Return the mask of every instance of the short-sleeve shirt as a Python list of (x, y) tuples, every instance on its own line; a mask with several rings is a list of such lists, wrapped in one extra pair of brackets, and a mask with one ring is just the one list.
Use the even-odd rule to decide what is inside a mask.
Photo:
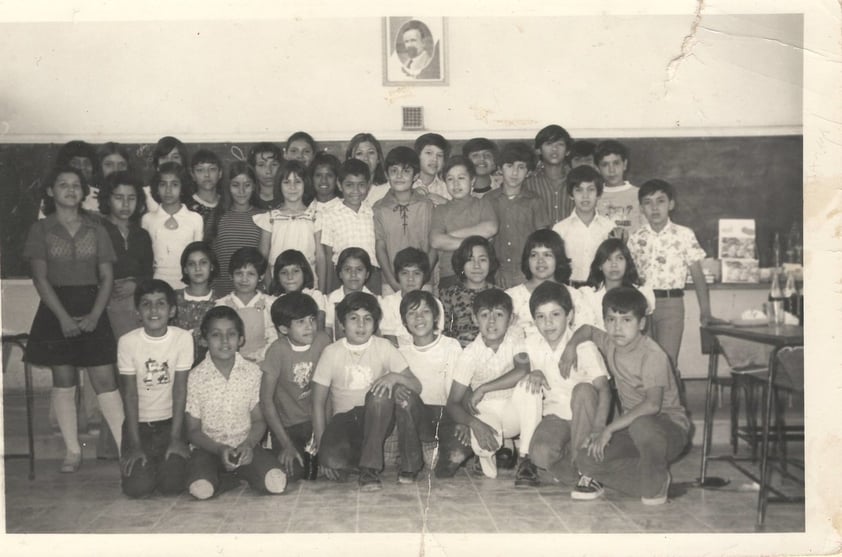
[[(403, 296), (400, 291), (383, 297), (379, 299), (380, 305), (383, 315), (380, 325), (380, 331), (383, 336), (390, 335), (396, 337), (400, 346), (413, 345), (413, 338), (411, 334), (404, 325), (400, 313), (400, 306)], [(435, 325), (435, 330), (440, 333), (443, 329), (444, 325), (444, 309), (440, 301), (436, 299), (439, 312), (439, 317)]]
[(387, 264), (391, 269), (396, 254), (404, 248), (411, 247), (419, 249), (425, 253), (430, 253), (430, 227), (433, 211), (433, 203), (427, 198), (412, 189), (410, 200), (404, 204), (400, 203), (391, 191), (373, 205), (373, 215), (375, 235), (375, 239), (385, 245), (389, 262), (380, 261), (380, 268)]
[[(475, 390), (481, 385), (500, 377), (514, 368), (514, 355), (520, 352), (519, 346), (521, 342), (517, 335), (507, 334), (496, 351), (487, 346), (480, 335), (464, 349), (457, 360), (453, 381)], [(513, 388), (490, 392), (485, 395), (485, 399), (506, 399), (512, 396)]]
[(543, 415), (555, 415), (562, 419), (572, 420), (571, 400), (574, 387), (580, 383), (591, 383), (599, 377), (608, 377), (604, 361), (596, 346), (591, 342), (583, 342), (577, 346), (577, 364), (571, 371), (570, 376), (566, 379), (562, 377), (558, 369), (558, 362), (572, 334), (568, 328), (554, 351), (543, 337), (537, 333), (529, 336), (523, 341), (522, 348), (530, 358), (530, 370), (541, 370), (551, 388), (543, 391)]
[(552, 229), (563, 239), (566, 255), (571, 259), (571, 280), (581, 282), (587, 281), (590, 268), (599, 245), (608, 238), (615, 226), (613, 221), (597, 213), (589, 225), (585, 225), (575, 210), (570, 216), (554, 225)]
[(202, 431), (215, 442), (234, 447), (246, 440), (251, 427), (251, 412), (259, 402), (261, 371), (257, 365), (236, 354), (235, 362), (227, 379), (222, 375), (209, 355), (191, 371), (188, 378), (186, 412), (202, 422)]
[(175, 373), (181, 372), (186, 373), (190, 370), (194, 357), (194, 349), (193, 338), (189, 332), (177, 327), (169, 326), (162, 337), (149, 337), (142, 328), (134, 329), (119, 338), (117, 362), (120, 375), (135, 375), (137, 381), (138, 403), (138, 422), (151, 422), (164, 420), (172, 418), (173, 397), (172, 392)]
[(289, 214), (278, 209), (253, 215), (253, 221), (258, 227), (271, 235), (268, 259), (271, 267), (282, 252), (288, 249), (295, 249), (301, 252), (306, 258), (312, 269), (315, 270), (316, 252), (315, 234), (321, 230), (321, 213), (311, 204), (303, 212), (296, 214)]
[(411, 371), (422, 384), (422, 390), (419, 396), (425, 404), (442, 406), (446, 404), (450, 389), (457, 360), (462, 351), (462, 347), (457, 340), (440, 334), (431, 344), (424, 346), (419, 346), (412, 344), (402, 346), (398, 349), (405, 358)]
[(637, 230), (644, 222), (640, 209), (638, 194), (639, 188), (626, 181), (622, 185), (612, 187), (606, 186), (597, 202), (597, 213), (606, 217), (614, 222), (614, 226), (624, 228), (628, 235)]
[(627, 412), (637, 406), (645, 400), (645, 390), (655, 387), (663, 387), (663, 396), (660, 413), (666, 415), (685, 430), (689, 430), (690, 422), (685, 410), (680, 402), (679, 391), (669, 358), (662, 348), (650, 337), (639, 335), (637, 339), (625, 347), (616, 346), (609, 334), (597, 329), (592, 330), (592, 339), (604, 355), (609, 369), (614, 379), (623, 410)]
[(95, 218), (86, 214), (82, 214), (79, 228), (72, 237), (66, 227), (60, 222), (54, 213), (34, 223), (30, 228), (23, 252), (24, 257), (31, 260), (35, 259), (47, 261), (47, 278), (52, 286), (72, 286), (95, 285), (99, 283), (98, 265), (102, 263), (114, 263), (116, 257), (111, 241), (105, 229)]
[(373, 264), (378, 267), (375, 246), (374, 217), (372, 207), (366, 202), (362, 202), (359, 211), (355, 211), (342, 203), (324, 211), (323, 216), (321, 243), (332, 248), (332, 260), (334, 264), (338, 264), (338, 258), (341, 251), (348, 247), (359, 247), (367, 252)]
[[(521, 339), (533, 334), (537, 334), (537, 330), (529, 308), (529, 303), (532, 292), (523, 284), (522, 284), (505, 291), (511, 297), (513, 304), (513, 314), (516, 318), (514, 323), (510, 327), (510, 334), (518, 334)], [(574, 312), (570, 328), (574, 330), (585, 324), (595, 326), (596, 320), (591, 307), (586, 301), (578, 290), (568, 285), (564, 285), (570, 295)]]
[(264, 374), (277, 378), (276, 388), (273, 399), (283, 426), (288, 427), (311, 420), (311, 380), (317, 363), (323, 350), (331, 342), (325, 332), (317, 332), (312, 343), (306, 346), (294, 346), (286, 336), (281, 337), (270, 346), (260, 367)]
[(699, 244), (694, 232), (690, 228), (676, 224), (669, 220), (660, 232), (655, 232), (648, 223), (630, 236), (628, 243), (628, 247), (642, 280), (652, 289), (676, 289), (685, 287), (688, 269), (692, 264), (705, 259), (705, 252)]
[[(497, 218), (492, 207), (488, 201), (470, 195), (460, 199), (455, 199), (434, 208), (432, 218), (430, 234), (438, 233), (445, 234), (461, 229), (475, 226), (482, 222), (491, 221), (496, 222)], [(439, 262), (440, 276), (447, 277), (456, 274), (452, 266), (451, 259), (453, 252), (440, 250)]]
[(494, 249), (501, 266), (496, 275), (497, 285), (502, 288), (508, 288), (524, 282), (525, 278), (520, 268), (523, 249), (528, 236), (535, 230), (548, 227), (550, 224), (544, 203), (538, 195), (530, 191), (522, 189), (519, 194), (510, 199), (506, 194), (504, 187), (490, 192), (485, 198), (492, 204), (499, 223), (498, 233), (494, 239)]
[(329, 388), (334, 414), (347, 412), (358, 406), (364, 406), (366, 394), (375, 380), (390, 372), (399, 373), (408, 367), (405, 359), (389, 341), (373, 335), (364, 345), (351, 345), (345, 338), (333, 343), (324, 349), (313, 376), (312, 381)]

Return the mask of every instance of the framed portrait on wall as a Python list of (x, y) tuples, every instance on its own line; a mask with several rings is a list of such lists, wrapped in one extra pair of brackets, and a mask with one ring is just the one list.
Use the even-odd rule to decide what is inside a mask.
[(447, 60), (446, 22), (445, 17), (396, 16), (383, 18), (383, 84), (389, 86), (448, 85)]

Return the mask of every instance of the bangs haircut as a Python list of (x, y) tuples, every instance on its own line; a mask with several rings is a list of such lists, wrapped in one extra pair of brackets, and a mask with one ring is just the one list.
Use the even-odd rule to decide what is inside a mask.
[(457, 249), (453, 253), (451, 257), (451, 263), (454, 270), (460, 281), (464, 281), (466, 277), (464, 270), (465, 265), (470, 261), (472, 256), (474, 247), (483, 247), (486, 251), (489, 262), (489, 271), (486, 279), (489, 283), (494, 284), (495, 275), (499, 267), (499, 261), (494, 250), (493, 245), (486, 238), (476, 235), (465, 238)]
[(609, 238), (602, 242), (597, 249), (593, 260), (591, 264), (587, 284), (597, 289), (601, 287), (605, 281), (605, 277), (601, 267), (614, 253), (620, 252), (626, 260), (626, 266), (624, 274), (622, 278), (622, 285), (632, 287), (641, 283), (635, 263), (626, 244), (620, 238)]
[(342, 268), (348, 259), (358, 259), (365, 266), (369, 276), (371, 275), (373, 268), (370, 257), (366, 251), (359, 247), (352, 246), (344, 249), (340, 253), (338, 257), (335, 272), (339, 278)]
[[(437, 147), (443, 151), (445, 161), (450, 155), (450, 144), (442, 135), (435, 133), (426, 133), (417, 138), (414, 143), (414, 149), (416, 153), (420, 155), (421, 152), (426, 146), (431, 145)], [(388, 168), (388, 163), (385, 168)]]
[(594, 162), (598, 165), (603, 158), (609, 155), (617, 155), (624, 161), (628, 161), (628, 149), (621, 142), (614, 140), (607, 140), (599, 143), (596, 147), (594, 154)]
[(659, 192), (663, 192), (671, 202), (675, 200), (675, 188), (669, 183), (660, 179), (651, 179), (640, 186), (638, 193), (638, 200), (642, 203), (643, 199), (648, 196)]
[(528, 280), (532, 279), (533, 275), (529, 267), (529, 259), (531, 251), (538, 247), (542, 247), (549, 248), (553, 253), (555, 260), (555, 269), (553, 279), (560, 283), (567, 283), (572, 272), (569, 259), (566, 254), (563, 239), (554, 231), (550, 229), (540, 229), (533, 232), (528, 236), (522, 253), (521, 270)]
[(424, 284), (429, 281), (431, 273), (429, 258), (425, 252), (417, 248), (412, 247), (408, 247), (401, 250), (395, 255), (394, 264), (394, 272), (397, 277), (401, 270), (410, 267), (418, 267), (422, 273)]
[(473, 138), (467, 141), (462, 147), (462, 155), (468, 157), (473, 153), (478, 151), (487, 150), (491, 152), (494, 158), (496, 164), (499, 154), (499, 150), (495, 142), (483, 137), (476, 138)]
[(137, 221), (147, 210), (145, 194), (141, 180), (128, 171), (118, 171), (112, 173), (105, 178), (100, 187), (98, 198), (98, 204), (100, 213), (104, 215), (111, 215), (111, 197), (116, 189), (120, 186), (129, 186), (133, 188), (136, 196), (136, 205), (135, 210), (130, 217), (130, 221)]
[(468, 156), (456, 155), (448, 158), (442, 169), (441, 174), (442, 177), (446, 177), (449, 171), (455, 167), (460, 166), (464, 166), (471, 178), (476, 178), (476, 170), (475, 166)]
[(500, 153), (500, 161), (498, 166), (501, 167), (506, 164), (513, 164), (516, 162), (524, 162), (527, 166), (528, 170), (534, 170), (536, 165), (536, 155), (533, 149), (529, 147), (526, 143), (520, 142), (512, 142), (504, 145)]
[(310, 179), (315, 194), (315, 175), (319, 167), (327, 167), (333, 175), (336, 183), (334, 189), (334, 193), (336, 197), (342, 197), (342, 193), (339, 187), (340, 182), (339, 177), (341, 170), (341, 163), (337, 157), (329, 153), (323, 152), (319, 152), (314, 158), (309, 170)]
[(270, 309), (271, 317), (273, 324), (277, 327), (281, 326), (290, 327), (293, 321), (309, 317), (316, 317), (318, 312), (318, 308), (314, 299), (308, 295), (300, 292), (291, 292), (280, 297), (274, 301)]
[(257, 159), (258, 155), (265, 154), (272, 154), (275, 160), (279, 162), (283, 159), (283, 154), (281, 148), (275, 144), (270, 142), (260, 142), (250, 148), (247, 157), (247, 161), (252, 167), (256, 167)]
[(420, 160), (417, 152), (405, 146), (398, 146), (389, 151), (384, 162), (384, 168), (387, 174), (389, 169), (393, 166), (398, 166), (402, 168), (408, 167), (412, 168), (413, 173), (417, 175), (420, 171)]
[(348, 176), (360, 177), (364, 178), (366, 182), (370, 182), (371, 176), (370, 170), (367, 164), (360, 160), (352, 158), (345, 161), (341, 164), (340, 171), (337, 177), (337, 184), (341, 185)]
[(238, 249), (231, 256), (228, 267), (228, 274), (233, 277), (234, 272), (240, 269), (246, 268), (248, 265), (252, 265), (256, 270), (260, 278), (266, 273), (268, 265), (267, 261), (259, 249), (251, 246), (247, 246)]
[(646, 316), (647, 303), (643, 294), (633, 287), (621, 286), (608, 291), (605, 295), (602, 302), (602, 307), (603, 317), (606, 316), (609, 310), (619, 313), (632, 313), (639, 320)]
[[(559, 125), (553, 124), (545, 127), (537, 133), (534, 142), (535, 149), (540, 149), (545, 143), (554, 143), (560, 140), (564, 141), (567, 152), (569, 150), (573, 141), (571, 136), (567, 130)], [(568, 153), (566, 153), (565, 160), (567, 157)]]
[(422, 290), (417, 290), (406, 294), (402, 299), (399, 308), (402, 324), (407, 325), (406, 318), (408, 311), (418, 309), (423, 301), (430, 309), (433, 315), (434, 331), (437, 329), (437, 325), (440, 315), (439, 308), (435, 298), (432, 293)]
[(241, 339), (245, 338), (245, 331), (244, 322), (235, 309), (224, 305), (214, 307), (207, 311), (203, 318), (200, 327), (201, 337), (207, 341), (210, 329), (214, 320), (226, 319), (232, 321)]
[(592, 158), (595, 154), (596, 145), (593, 142), (585, 140), (576, 140), (570, 148), (570, 152), (571, 158), (576, 158), (592, 156)]
[(375, 322), (375, 331), (379, 326), (382, 316), (382, 311), (378, 302), (374, 295), (359, 291), (361, 292), (353, 292), (347, 295), (336, 307), (336, 317), (340, 323), (345, 324), (346, 317), (351, 313), (360, 310), (364, 310), (371, 314)]
[(594, 168), (588, 165), (583, 165), (572, 169), (567, 176), (567, 194), (572, 197), (574, 189), (578, 186), (584, 183), (594, 183), (598, 196), (602, 196), (604, 189), (604, 180), (599, 172)]
[(573, 309), (572, 299), (566, 286), (552, 281), (545, 281), (534, 289), (530, 297), (529, 304), (530, 315), (534, 318), (537, 307), (552, 302), (556, 303), (569, 315)]
[(152, 164), (155, 169), (160, 165), (159, 160), (167, 155), (175, 148), (181, 157), (181, 165), (187, 165), (190, 161), (190, 157), (185, 144), (178, 139), (172, 136), (165, 136), (160, 138), (152, 152), (151, 157)]
[(64, 144), (57, 152), (55, 166), (60, 167), (69, 166), (73, 158), (79, 157), (88, 159), (94, 168), (97, 162), (97, 154), (95, 148), (88, 142), (81, 140), (73, 140)]
[(139, 282), (133, 295), (135, 308), (139, 308), (140, 303), (144, 295), (159, 293), (164, 294), (170, 308), (177, 306), (177, 297), (173, 288), (165, 281), (158, 279), (148, 279)]
[(471, 308), (475, 315), (484, 309), (492, 310), (498, 308), (505, 310), (510, 317), (513, 312), (513, 303), (511, 297), (505, 292), (498, 288), (490, 288), (477, 293), (472, 303)]
[(159, 185), (164, 175), (172, 175), (179, 179), (180, 183), (180, 200), (183, 205), (191, 199), (193, 192), (192, 180), (184, 167), (178, 163), (172, 162), (166, 162), (159, 166), (154, 174), (150, 185), (151, 195), (156, 202), (161, 203), (161, 199), (159, 191)]
[(315, 193), (311, 176), (307, 166), (303, 162), (296, 160), (283, 160), (274, 178), (275, 183), (274, 188), (274, 199), (281, 203), (285, 203), (281, 186), (282, 182), (291, 175), (295, 175), (301, 179), (303, 183), (303, 188), (302, 201), (305, 206), (309, 205), (315, 197)]
[(289, 249), (280, 253), (277, 257), (273, 265), (273, 279), (270, 288), (270, 294), (278, 296), (286, 293), (278, 277), (280, 272), (284, 267), (291, 266), (296, 266), (300, 268), (302, 272), (303, 280), (302, 289), (313, 289), (315, 277), (311, 267), (305, 256), (300, 250)]

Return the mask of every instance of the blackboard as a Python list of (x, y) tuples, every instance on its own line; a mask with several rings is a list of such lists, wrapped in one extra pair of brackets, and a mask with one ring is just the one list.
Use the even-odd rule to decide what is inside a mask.
[[(761, 266), (769, 266), (771, 258), (771, 241), (775, 233), (786, 234), (794, 222), (802, 222), (803, 199), (802, 160), (802, 136), (764, 136), (752, 137), (628, 138), (621, 140), (630, 150), (628, 178), (636, 186), (652, 178), (662, 178), (676, 187), (677, 207), (672, 217), (674, 221), (692, 227), (709, 256), (716, 257), (717, 223), (719, 218), (752, 218), (757, 221), (758, 243)], [(60, 144), (0, 144), (0, 275), (4, 278), (28, 276), (28, 267), (20, 255), (28, 229), (37, 217), (40, 192), (40, 180), (55, 160)], [(244, 158), (253, 143), (205, 143), (187, 145), (191, 153), (201, 148), (211, 149), (218, 154), (225, 164)], [(150, 157), (154, 144), (124, 144), (130, 154), (132, 167), (148, 180), (152, 173)], [(322, 142), (319, 147), (343, 160), (347, 142)], [(393, 147), (408, 142), (389, 140), (381, 142), (385, 153)], [(453, 141), (453, 152), (458, 154), (464, 141)]]

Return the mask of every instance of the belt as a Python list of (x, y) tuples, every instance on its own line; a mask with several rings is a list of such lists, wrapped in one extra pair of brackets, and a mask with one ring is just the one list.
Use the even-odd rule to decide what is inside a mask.
[(653, 292), (656, 298), (680, 298), (684, 297), (684, 289), (670, 289), (666, 290), (656, 289)]
[(172, 418), (162, 420), (154, 421), (139, 421), (139, 426), (156, 427), (170, 425), (172, 421)]

